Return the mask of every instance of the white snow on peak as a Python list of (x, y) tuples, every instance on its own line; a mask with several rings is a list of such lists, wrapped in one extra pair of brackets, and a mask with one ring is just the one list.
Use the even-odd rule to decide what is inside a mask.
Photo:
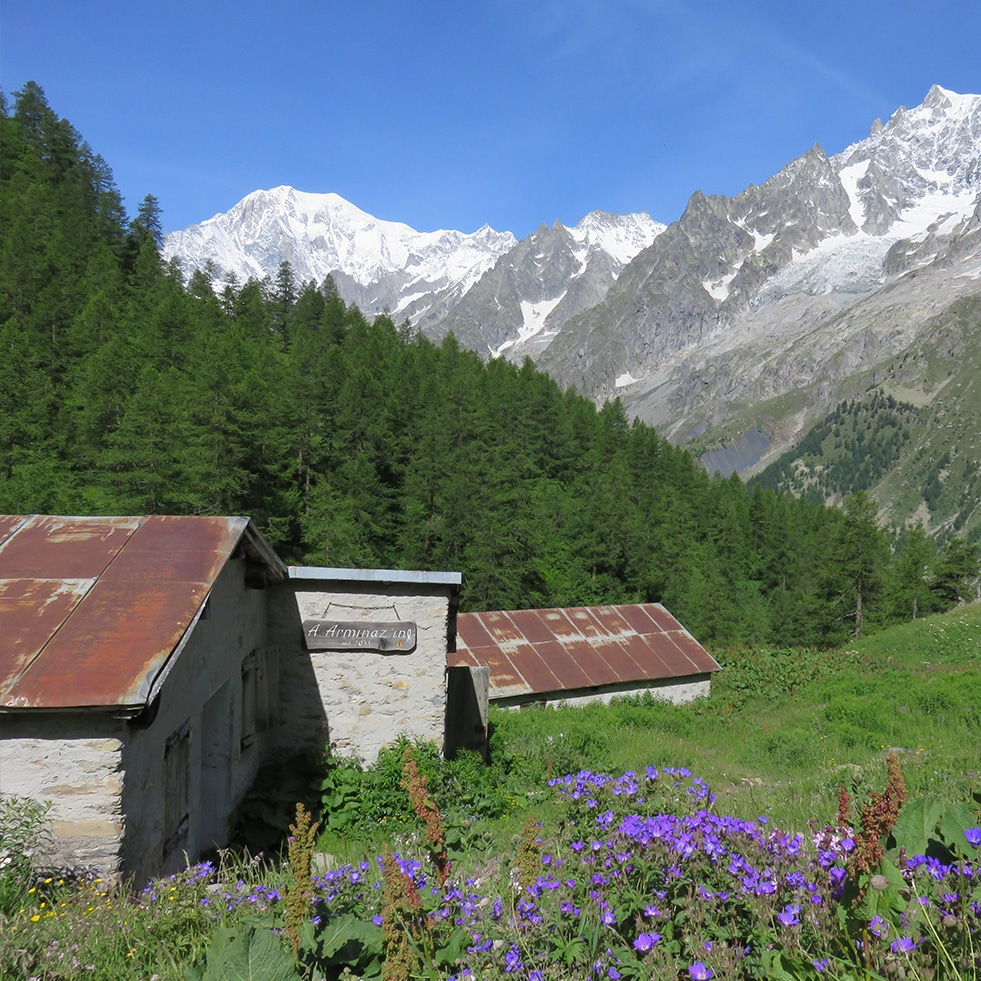
[(285, 186), (252, 192), (226, 213), (165, 237), (164, 258), (179, 255), (198, 268), (210, 259), (226, 272), (234, 272), (240, 279), (264, 277), (283, 257), (291, 260), (297, 280), (321, 282), (327, 274), (340, 271), (365, 287), (396, 270), (410, 281), (461, 283), (465, 289), (517, 242), (510, 232), (498, 233), (486, 226), (471, 235), (456, 231), (417, 232), (406, 224), (376, 219), (335, 193), (312, 193)]
[(868, 196), (875, 188), (857, 186), (868, 176), (873, 186), (879, 176), (889, 174), (892, 195), (899, 195), (908, 207), (916, 205), (916, 200), (937, 192), (958, 196), (969, 190), (977, 193), (977, 176), (981, 162), (981, 96), (958, 94), (934, 85), (922, 104), (911, 109), (899, 108), (884, 126), (874, 128), (870, 135), (831, 158), (852, 203), (851, 215), (860, 228), (868, 215)]
[(888, 236), (893, 242), (903, 238), (921, 242), (931, 231), (942, 234), (952, 231), (957, 225), (966, 220), (973, 214), (978, 198), (977, 192), (966, 189), (956, 193), (945, 193), (941, 191), (928, 192), (901, 213), (899, 220), (890, 228)]
[(702, 281), (703, 288), (715, 299), (721, 302), (727, 299), (729, 295), (729, 285), (738, 273), (738, 268), (718, 279), (714, 281)]
[(858, 193), (858, 182), (867, 173), (870, 161), (866, 159), (843, 167), (839, 172), (839, 177), (850, 201), (849, 213), (857, 228), (861, 228), (865, 220), (865, 206)]
[(647, 212), (632, 213), (625, 215), (613, 215), (600, 211), (593, 211), (584, 217), (572, 228), (566, 229), (573, 239), (588, 250), (597, 249), (604, 251), (622, 266), (631, 261), (639, 252), (648, 247), (667, 226), (653, 220)]
[(564, 292), (553, 298), (535, 303), (527, 301), (521, 301), (521, 307), (523, 323), (518, 341), (526, 340), (538, 332), (551, 312), (561, 301), (566, 296)]
[(636, 383), (639, 379), (634, 378), (628, 371), (617, 377), (614, 384), (616, 388), (622, 388), (630, 385)]
[(882, 222), (882, 202), (886, 202), (891, 223), (882, 234), (871, 234), (864, 230), (848, 235), (836, 232), (802, 255), (795, 252), (793, 260), (771, 279), (756, 298), (758, 302), (799, 291), (807, 294), (865, 292), (884, 282), (883, 262), (890, 248), (902, 239), (920, 243), (929, 236), (950, 233), (974, 213), (979, 197), (977, 175), (981, 167), (981, 96), (958, 94), (934, 85), (921, 106), (896, 111), (885, 126), (875, 126), (870, 136), (830, 159), (850, 200), (849, 213), (856, 227), (863, 230), (875, 204), (880, 209), (875, 219)]

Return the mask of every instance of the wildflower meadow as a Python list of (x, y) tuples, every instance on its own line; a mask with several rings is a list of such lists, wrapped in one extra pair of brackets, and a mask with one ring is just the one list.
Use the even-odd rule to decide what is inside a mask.
[(975, 978), (981, 965), (981, 828), (973, 824), (945, 843), (947, 860), (886, 848), (903, 796), (901, 770), (891, 762), (886, 789), (852, 812), (843, 798), (837, 823), (788, 834), (762, 816), (747, 820), (715, 812), (716, 799), (705, 781), (682, 768), (652, 766), (614, 776), (583, 771), (550, 781), (563, 816), (547, 828), (529, 819), (509, 860), (481, 868), (448, 857), (436, 811), (408, 751), (405, 784), (426, 827), (413, 852), (398, 851), (314, 873), (315, 824), (300, 806), (285, 862), (205, 862), (129, 895), (95, 881), (48, 881), (31, 888), (22, 907), (5, 918), (2, 945), (4, 977), (34, 979), (87, 977), (309, 979), (351, 977), (459, 979), (632, 979)]
[[(401, 740), (370, 767), (335, 758), (321, 775), (319, 804), (292, 804), (283, 848), (231, 850), (151, 883), (107, 882), (75, 870), (46, 870), (33, 860), (46, 839), (44, 804), (4, 798), (0, 810), (0, 977), (7, 981), (226, 981), (332, 981), (343, 978), (548, 981), (611, 979), (797, 981), (805, 979), (963, 981), (981, 976), (981, 824), (976, 701), (981, 608), (967, 610), (830, 655), (773, 652), (721, 657), (729, 664), (705, 703), (672, 707), (643, 700), (595, 708), (494, 714), (490, 766), (474, 756), (444, 761), (435, 746)], [(262, 811), (281, 812), (269, 786), (257, 785), (255, 800), (242, 802), (247, 825)], [(643, 764), (610, 766), (627, 752)], [(275, 840), (269, 828), (254, 841)]]

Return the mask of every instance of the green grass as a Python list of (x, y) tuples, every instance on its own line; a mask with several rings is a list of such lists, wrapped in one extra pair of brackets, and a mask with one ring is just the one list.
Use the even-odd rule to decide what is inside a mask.
[[(981, 803), (981, 603), (882, 632), (839, 650), (733, 649), (713, 652), (724, 668), (713, 678), (711, 698), (679, 706), (647, 697), (623, 699), (607, 705), (510, 710), (490, 708), (490, 768), (469, 761), (441, 767), (431, 747), (422, 757), (434, 797), (461, 843), (482, 843), (482, 851), (509, 848), (531, 814), (547, 823), (560, 817), (547, 787), (548, 780), (584, 769), (613, 774), (655, 766), (686, 767), (706, 781), (717, 796), (715, 810), (746, 818), (767, 814), (780, 827), (795, 831), (832, 821), (841, 787), (854, 796), (883, 788), (886, 752), (898, 751), (911, 796), (933, 796), (948, 801)], [(413, 824), (408, 799), (398, 799), (401, 749), (386, 756), (325, 820), (319, 847), (341, 860), (352, 861), (411, 836)]]
[(503, 768), (516, 785), (541, 786), (543, 779), (584, 768), (614, 773), (648, 766), (683, 766), (705, 779), (718, 795), (717, 808), (745, 818), (766, 813), (778, 824), (798, 830), (809, 821), (825, 822), (833, 817), (838, 790), (882, 789), (886, 751), (898, 750), (912, 795), (931, 794), (949, 800), (970, 801), (981, 791), (981, 603), (890, 630), (837, 651), (793, 650), (732, 650), (715, 652), (724, 670), (714, 677), (711, 698), (680, 707), (646, 698), (624, 700), (609, 706), (492, 712), (492, 763)]

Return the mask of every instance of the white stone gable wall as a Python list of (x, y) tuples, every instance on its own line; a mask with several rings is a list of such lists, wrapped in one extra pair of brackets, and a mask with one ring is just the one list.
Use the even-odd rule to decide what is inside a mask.
[[(281, 683), (285, 745), (321, 753), (329, 740), (331, 752), (374, 762), (380, 749), (401, 735), (435, 741), (442, 747), (445, 716), (445, 673), (450, 587), (420, 583), (338, 582), (303, 579), (290, 582), (277, 599), (273, 634), (282, 651)], [(410, 653), (380, 653), (365, 651), (307, 651), (300, 624), (309, 618), (348, 621), (410, 621), (417, 625), (417, 645)]]
[[(174, 871), (185, 866), (184, 850), (191, 860), (227, 842), (228, 818), (250, 785), (270, 746), (260, 740), (242, 748), (242, 664), (252, 651), (265, 645), (267, 590), (248, 589), (245, 585), (245, 560), (227, 561), (210, 593), (207, 617), (200, 619), (162, 685), (155, 717), (147, 728), (132, 727), (123, 756), (126, 769), (124, 863), (128, 871), (143, 881), (155, 874)], [(188, 728), (188, 790), (189, 820), (185, 839), (165, 859), (162, 845), (172, 829), (164, 827), (166, 809), (164, 764), (167, 739), (187, 724)]]

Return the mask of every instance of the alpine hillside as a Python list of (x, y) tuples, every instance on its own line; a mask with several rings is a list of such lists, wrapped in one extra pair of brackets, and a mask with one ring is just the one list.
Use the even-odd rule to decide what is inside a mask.
[[(981, 140), (981, 97), (957, 95), (935, 86), (921, 107), (897, 111), (885, 126), (876, 121), (868, 138), (829, 158), (817, 144), (761, 186), (751, 186), (733, 198), (694, 193), (683, 215), (627, 266), (602, 302), (573, 320), (542, 356), (541, 364), (561, 381), (599, 398), (620, 394), (631, 410), (681, 442), (720, 424), (742, 410), (808, 385), (807, 413), (766, 434), (770, 445), (791, 438), (838, 397), (834, 386), (904, 350), (921, 335), (927, 322), (958, 298), (981, 290), (981, 258), (978, 247)], [(751, 449), (735, 462), (741, 470), (756, 462)]]

